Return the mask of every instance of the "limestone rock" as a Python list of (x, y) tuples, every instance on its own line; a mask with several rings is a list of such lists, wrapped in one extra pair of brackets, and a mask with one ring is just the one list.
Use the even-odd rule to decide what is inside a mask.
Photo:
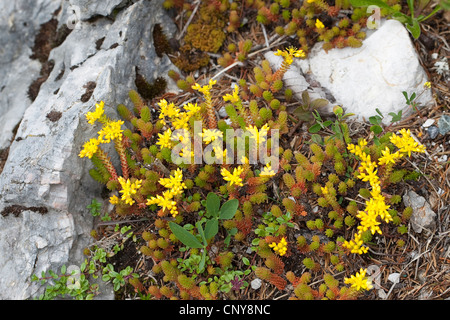
[(70, 13), (75, 16), (73, 18), (77, 18), (81, 20), (86, 20), (92, 17), (97, 15), (106, 16), (110, 15), (114, 9), (123, 3), (125, 3), (128, 1), (120, 0), (110, 0), (106, 1), (90, 0), (69, 0), (70, 8), (69, 6)]
[(0, 77), (0, 149), (4, 149), (8, 147), (13, 137), (13, 131), (20, 121), (27, 107), (32, 103), (28, 95), (28, 89), (35, 78), (39, 77), (41, 66), (40, 62), (31, 58), (35, 38), (40, 29), (40, 26), (50, 20), (55, 12), (61, 7), (63, 0), (34, 0), (32, 6), (28, 0), (17, 0), (13, 1), (1, 1), (0, 6), (0, 73), (3, 77)]
[[(338, 104), (342, 105), (347, 113), (355, 113), (358, 118), (367, 120), (371, 116), (376, 115), (375, 107), (379, 109), (386, 116), (383, 120), (387, 124), (391, 118), (387, 114), (403, 110), (403, 118), (414, 110), (407, 106), (402, 92), (406, 91), (410, 96), (414, 91), (418, 95), (422, 92), (424, 83), (428, 81), (427, 76), (420, 64), (417, 54), (406, 29), (401, 23), (395, 20), (387, 20), (382, 23), (381, 27), (373, 32), (367, 32), (367, 37), (360, 48), (331, 49), (327, 54), (322, 48), (322, 43), (316, 44), (312, 49), (307, 59), (295, 59), (294, 63), (298, 65), (305, 76), (309, 75), (323, 87), (329, 90)], [(431, 90), (427, 90), (415, 101), (420, 105), (425, 106), (432, 103)]]
[[(0, 299), (26, 299), (41, 293), (43, 289), (38, 282), (30, 282), (32, 274), (39, 274), (50, 269), (57, 272), (62, 265), (79, 264), (84, 260), (82, 250), (91, 242), (92, 217), (86, 208), (93, 198), (99, 196), (102, 187), (87, 174), (92, 165), (88, 159), (80, 159), (78, 155), (84, 142), (95, 136), (99, 128), (89, 125), (84, 115), (95, 108), (95, 103), (104, 100), (106, 114), (114, 119), (119, 119), (115, 106), (121, 103), (131, 106), (128, 91), (135, 88), (136, 67), (142, 76), (150, 82), (159, 76), (166, 77), (172, 90), (175, 86), (166, 75), (169, 69), (176, 69), (165, 54), (161, 59), (155, 53), (152, 34), (154, 25), (159, 23), (168, 37), (176, 30), (162, 7), (162, 0), (154, 1), (141, 0), (120, 11), (113, 22), (110, 18), (99, 17), (94, 21), (79, 21), (63, 43), (51, 51), (48, 59), (54, 61), (54, 66), (46, 81), (42, 84), (35, 100), (25, 111), (14, 141), (10, 147), (9, 156), (0, 177), (0, 275)], [(26, 85), (20, 88), (7, 87), (7, 94), (17, 94), (9, 90), (21, 90), (19, 94), (26, 94)], [(115, 154), (112, 144), (106, 150), (113, 158)], [(58, 24), (65, 22), (64, 9), (57, 18), (62, 20)], [(37, 1), (42, 6), (49, 5), (52, 1)], [(113, 161), (118, 163), (117, 155)], [(23, 51), (31, 51), (25, 47)]]

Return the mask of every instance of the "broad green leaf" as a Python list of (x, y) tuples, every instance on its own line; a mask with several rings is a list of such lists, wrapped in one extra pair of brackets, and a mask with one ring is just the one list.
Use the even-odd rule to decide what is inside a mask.
[(302, 92), (302, 101), (304, 105), (309, 105), (310, 101), (310, 99), (308, 91), (306, 91), (306, 90)]
[(206, 225), (205, 226), (205, 236), (206, 240), (209, 240), (213, 238), (218, 232), (218, 220), (215, 218), (212, 219), (207, 221)]
[(325, 127), (327, 127), (333, 123), (333, 121), (329, 120), (326, 121), (322, 123), (324, 124), (321, 124)]
[(310, 111), (306, 111), (302, 109), (300, 107), (293, 111), (294, 114), (299, 120), (300, 121), (308, 122), (312, 120), (312, 115)]
[(312, 125), (309, 129), (309, 132), (312, 133), (316, 133), (320, 131), (322, 127), (320, 126), (322, 125), (315, 123), (317, 124)]
[(192, 248), (203, 248), (203, 245), (199, 242), (197, 238), (184, 228), (173, 222), (169, 222), (169, 227), (173, 233), (177, 238), (179, 240), (185, 245)]
[(211, 192), (207, 194), (206, 206), (208, 215), (206, 216), (211, 217), (217, 217), (219, 211), (220, 205), (220, 198), (215, 193)]
[(382, 133), (383, 130), (381, 126), (377, 125), (374, 125), (370, 127), (370, 130), (376, 134), (378, 134)]
[(396, 12), (392, 14), (392, 17), (396, 20), (404, 24), (405, 24), (411, 21), (411, 17), (408, 16), (400, 12)]
[(392, 123), (397, 122), (401, 120), (402, 116), (402, 110), (401, 110), (397, 113), (399, 114), (394, 114), (396, 113), (392, 112), (388, 114), (392, 116), (391, 124)]
[(325, 99), (316, 99), (311, 102), (311, 108), (314, 109), (318, 109), (327, 106), (329, 103), (329, 101)]
[(219, 219), (232, 219), (234, 216), (238, 208), (239, 202), (237, 199), (233, 199), (229, 200), (223, 204), (220, 210)]
[(369, 122), (374, 125), (378, 125), (380, 122), (380, 121), (379, 117), (375, 116), (371, 116), (370, 118), (369, 116)]

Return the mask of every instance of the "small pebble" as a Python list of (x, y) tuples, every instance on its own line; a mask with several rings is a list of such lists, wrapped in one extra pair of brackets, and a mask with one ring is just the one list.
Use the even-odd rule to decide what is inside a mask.
[(440, 134), (444, 135), (448, 132), (450, 131), (450, 116), (446, 115), (442, 115), (442, 116), (438, 121), (438, 125)]
[(256, 290), (260, 288), (262, 283), (261, 279), (257, 278), (255, 279), (252, 281), (251, 280), (251, 285), (252, 289)]
[(429, 138), (433, 140), (434, 139), (436, 138), (439, 133), (439, 129), (435, 126), (429, 126), (431, 127), (427, 128), (427, 131), (429, 135)]
[(422, 127), (427, 128), (431, 126), (433, 123), (434, 125), (435, 119), (427, 119), (422, 125)]
[(225, 109), (225, 107), (221, 107), (223, 108), (220, 108), (218, 112), (220, 117), (223, 118), (229, 117), (228, 116), (228, 115)]

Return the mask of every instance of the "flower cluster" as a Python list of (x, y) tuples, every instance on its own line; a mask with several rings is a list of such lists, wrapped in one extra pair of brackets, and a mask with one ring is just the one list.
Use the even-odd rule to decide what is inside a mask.
[(205, 99), (206, 114), (207, 116), (208, 123), (208, 127), (211, 129), (217, 128), (217, 122), (215, 114), (212, 103), (212, 99), (211, 92), (212, 86), (218, 81), (210, 79), (208, 85), (201, 86), (201, 85), (197, 83), (191, 87), (193, 89), (202, 93)]
[(281, 256), (285, 255), (287, 251), (287, 242), (285, 238), (286, 237), (283, 237), (278, 244), (275, 242), (271, 242), (273, 243), (269, 244), (269, 247), (273, 248), (274, 251)]
[(171, 177), (167, 178), (160, 178), (159, 183), (168, 189), (160, 195), (154, 196), (147, 200), (147, 205), (151, 205), (155, 204), (159, 206), (164, 210), (167, 209), (172, 215), (174, 217), (178, 215), (177, 203), (174, 199), (176, 196), (182, 194), (186, 186), (183, 182), (183, 174), (181, 169), (177, 169)]
[(373, 234), (377, 233), (381, 234), (380, 224), (379, 220), (383, 220), (387, 223), (393, 220), (388, 211), (391, 207), (386, 205), (384, 196), (381, 193), (381, 184), (377, 172), (378, 165), (392, 165), (399, 159), (406, 155), (410, 156), (412, 152), (425, 152), (425, 147), (417, 143), (411, 136), (409, 130), (401, 129), (400, 132), (402, 136), (392, 135), (390, 140), (399, 150), (392, 154), (387, 146), (378, 160), (378, 164), (374, 161), (371, 161), (371, 157), (366, 153), (363, 150), (367, 143), (366, 139), (361, 139), (357, 145), (349, 144), (348, 147), (349, 151), (359, 157), (362, 161), (358, 169), (359, 173), (357, 177), (363, 181), (369, 181), (371, 188), (370, 194), (371, 198), (366, 203), (366, 208), (362, 211), (358, 211), (357, 217), (362, 221), (358, 227), (358, 233), (354, 236), (354, 240), (344, 242), (343, 246), (350, 249), (351, 253), (355, 253), (362, 254), (367, 252), (368, 248), (363, 246), (362, 233), (368, 230)]
[(95, 111), (86, 113), (86, 117), (89, 124), (94, 125), (97, 120), (103, 125), (101, 130), (98, 133), (98, 138), (93, 138), (86, 142), (83, 146), (83, 148), (79, 154), (79, 158), (87, 157), (91, 159), (93, 155), (97, 153), (100, 143), (109, 143), (113, 140), (117, 141), (121, 141), (122, 137), (123, 131), (121, 127), (124, 122), (120, 120), (116, 121), (112, 121), (105, 116), (104, 111), (104, 102), (102, 101), (96, 105)]
[(324, 29), (325, 27), (323, 23), (318, 19), (317, 18), (315, 24), (316, 28), (320, 30), (320, 29)]
[(271, 177), (275, 175), (276, 174), (272, 168), (271, 164), (269, 162), (263, 169), (260, 174), (260, 176)]
[(356, 275), (351, 275), (351, 277), (349, 278), (345, 278), (344, 281), (347, 284), (351, 284), (351, 288), (352, 287), (359, 291), (362, 289), (369, 290), (373, 288), (371, 281), (366, 275), (367, 270), (361, 268), (360, 270), (361, 271), (356, 273)]
[[(118, 180), (122, 188), (123, 189), (118, 192), (122, 193), (121, 200), (125, 202), (126, 204), (133, 205), (135, 201), (132, 197), (136, 194), (138, 189), (140, 188), (142, 184), (142, 180), (136, 180), (135, 182), (131, 183), (130, 179), (125, 180), (123, 177), (119, 177)], [(119, 202), (114, 198), (110, 198), (111, 202), (116, 204)]]
[(399, 136), (394, 134), (390, 139), (391, 142), (398, 148), (399, 148), (399, 152), (404, 155), (404, 154), (408, 154), (409, 158), (411, 156), (411, 152), (417, 152), (424, 153), (425, 151), (425, 146), (421, 145), (417, 142), (411, 137), (410, 129), (406, 130), (404, 128), (400, 130), (401, 137)]
[(286, 48), (288, 49), (282, 50), (278, 49), (276, 53), (273, 54), (275, 55), (284, 57), (284, 61), (289, 65), (291, 65), (293, 62), (293, 58), (295, 57), (299, 58), (303, 58), (306, 56), (302, 49), (299, 50), (293, 47)]
[(239, 168), (234, 168), (234, 169), (233, 173), (229, 172), (226, 168), (222, 168), (221, 171), (221, 173), (224, 179), (225, 180), (230, 182), (230, 185), (236, 184), (238, 186), (243, 186), (242, 179), (240, 176), (243, 171), (244, 170), (242, 166), (237, 167)]
[[(189, 120), (193, 116), (200, 111), (200, 108), (197, 104), (187, 103), (184, 107), (185, 112), (182, 112), (179, 107), (178, 107), (173, 103), (169, 103), (164, 99), (162, 99), (157, 103), (160, 108), (160, 122), (164, 125), (168, 123), (165, 121), (170, 121), (175, 130), (178, 129), (188, 129)], [(163, 137), (164, 135), (167, 137), (166, 133), (163, 133)]]

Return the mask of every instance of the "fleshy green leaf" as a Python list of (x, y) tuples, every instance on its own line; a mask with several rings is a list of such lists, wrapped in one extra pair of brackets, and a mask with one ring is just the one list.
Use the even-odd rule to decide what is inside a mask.
[(173, 233), (177, 238), (179, 240), (185, 245), (192, 248), (203, 248), (203, 245), (199, 242), (197, 238), (184, 228), (173, 222), (169, 222), (169, 227)]

